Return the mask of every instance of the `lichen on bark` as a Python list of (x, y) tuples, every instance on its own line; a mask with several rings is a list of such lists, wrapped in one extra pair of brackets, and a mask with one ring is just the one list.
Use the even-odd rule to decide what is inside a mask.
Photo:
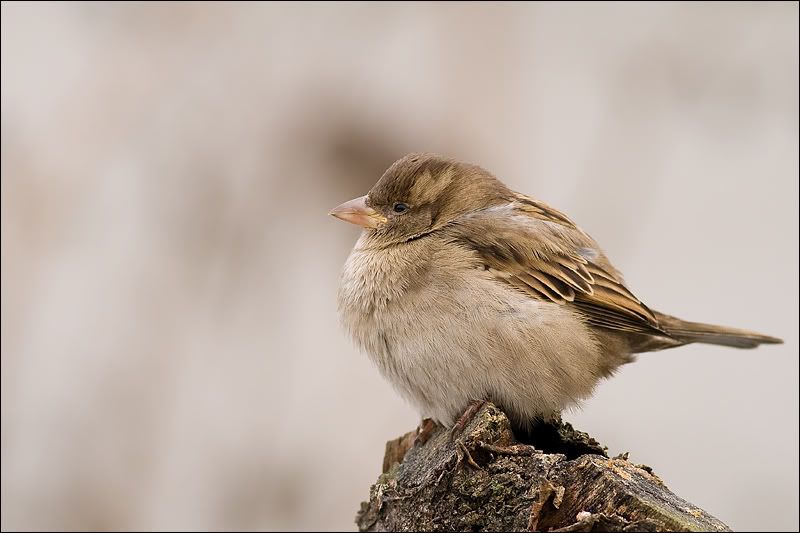
[(455, 433), (437, 426), (426, 442), (415, 442), (415, 431), (387, 443), (383, 472), (370, 490), (369, 500), (362, 503), (355, 522), (362, 531), (729, 531), (726, 525), (702, 510), (673, 494), (649, 468), (629, 462), (625, 456), (609, 458), (603, 447), (588, 435), (559, 420), (540, 432), (548, 436), (535, 446), (517, 441), (503, 412), (487, 403), (461, 432)]

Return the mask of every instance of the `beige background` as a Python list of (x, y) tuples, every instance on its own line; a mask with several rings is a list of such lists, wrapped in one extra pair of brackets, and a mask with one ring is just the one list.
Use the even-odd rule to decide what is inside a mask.
[(393, 160), (412, 150), (434, 151), (483, 164), (516, 189), (543, 199), (568, 213), (601, 243), (642, 299), (658, 309), (690, 319), (714, 321), (782, 336), (787, 344), (747, 352), (701, 345), (643, 356), (600, 387), (593, 399), (566, 417), (611, 447), (653, 467), (674, 491), (738, 529), (798, 529), (798, 4), (497, 5), (21, 4), (3, 2), (2, 9), (2, 529), (180, 529), (352, 529), (354, 514), (380, 469), (384, 442), (416, 426), (417, 418), (340, 331), (335, 306), (336, 278), (358, 230), (325, 216), (328, 209), (367, 190)]

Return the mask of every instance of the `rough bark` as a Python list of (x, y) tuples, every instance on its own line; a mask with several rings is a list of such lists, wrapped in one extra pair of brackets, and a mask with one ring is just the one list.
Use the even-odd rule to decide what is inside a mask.
[(610, 531), (731, 531), (725, 524), (672, 493), (648, 466), (631, 464), (625, 455), (611, 459), (595, 440), (559, 420), (543, 432), (550, 436), (535, 446), (516, 442), (507, 418), (497, 407), (487, 403), (461, 432), (455, 433), (440, 427), (435, 428), (426, 442), (415, 442), (416, 430), (387, 443), (383, 472), (371, 488), (369, 501), (363, 502), (355, 520), (361, 531), (560, 531), (567, 532)]

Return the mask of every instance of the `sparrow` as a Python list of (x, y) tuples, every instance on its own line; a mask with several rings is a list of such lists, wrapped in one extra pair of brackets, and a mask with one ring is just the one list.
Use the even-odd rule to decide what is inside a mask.
[(619, 366), (634, 361), (635, 354), (697, 343), (746, 348), (783, 342), (777, 338), (745, 330), (686, 321), (651, 309), (635, 296), (596, 242), (568, 217), (543, 202), (511, 190), (482, 167), (430, 154), (414, 153), (395, 161), (366, 195), (341, 204), (330, 212), (334, 217), (360, 226), (364, 229), (343, 268), (338, 291), (338, 309), (342, 325), (376, 365), (381, 373), (424, 417), (450, 427), (479, 402), (490, 401), (503, 409), (515, 427), (525, 428), (537, 421), (548, 420), (590, 396), (599, 379), (611, 376)]

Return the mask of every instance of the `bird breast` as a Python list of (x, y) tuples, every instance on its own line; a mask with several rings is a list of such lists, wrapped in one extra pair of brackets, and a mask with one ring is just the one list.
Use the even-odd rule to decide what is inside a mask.
[(341, 321), (357, 343), (370, 357), (390, 383), (425, 415), (449, 425), (472, 399), (491, 399), (501, 404), (514, 418), (525, 419), (556, 411), (590, 393), (596, 379), (591, 369), (597, 347), (584, 324), (565, 307), (533, 299), (500, 283), (489, 274), (473, 252), (432, 238), (421, 239), (390, 248), (371, 248), (367, 233), (359, 241), (346, 262), (342, 275), (338, 298)]

